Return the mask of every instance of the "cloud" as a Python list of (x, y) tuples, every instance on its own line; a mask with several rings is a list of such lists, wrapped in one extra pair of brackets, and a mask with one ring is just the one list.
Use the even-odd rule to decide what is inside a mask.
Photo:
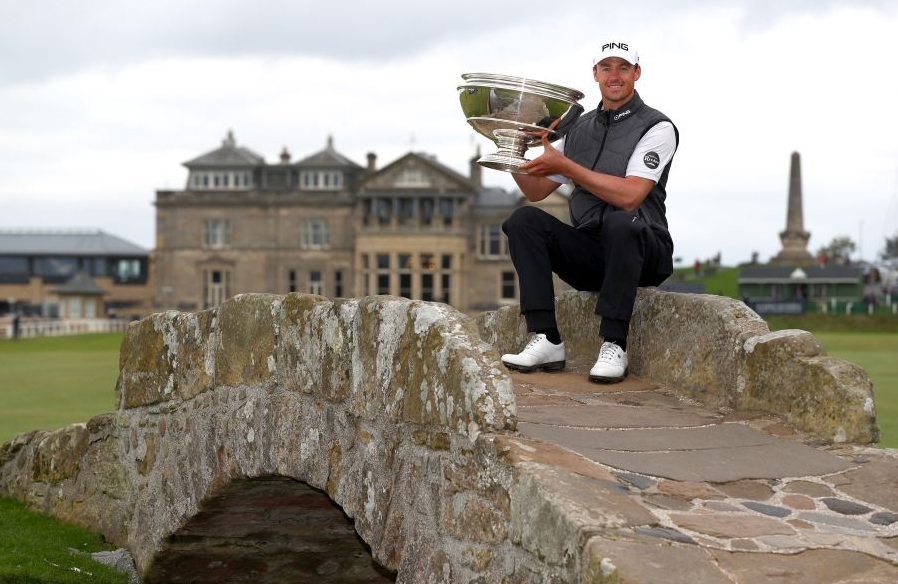
[[(175, 58), (269, 58), (304, 56), (359, 64), (401, 60), (442, 43), (466, 43), (468, 39), (530, 21), (547, 11), (544, 1), (523, 0), (512, 5), (480, 2), (434, 3), (402, 0), (344, 3), (274, 0), (255, 2), (215, 0), (137, 2), (129, 0), (88, 0), (76, 3), (54, 0), (33, 0), (21, 3), (6, 3), (0, 10), (3, 33), (0, 37), (0, 78), (21, 81), (35, 81), (88, 67), (119, 68), (135, 61)], [(551, 7), (563, 14), (576, 8), (576, 1), (558, 0)], [(552, 29), (564, 29), (557, 23), (552, 23)]]
[[(738, 10), (741, 26), (750, 31), (770, 27), (784, 16), (796, 13), (823, 13), (843, 3), (836, 0), (688, 1), (672, 4), (664, 0), (632, 2), (623, 7), (601, 9), (576, 0), (520, 0), (512, 4), (474, 0), (439, 3), (399, 0), (340, 3), (281, 0), (246, 2), (242, 0), (157, 0), (153, 2), (130, 0), (31, 0), (0, 5), (3, 33), (0, 37), (0, 78), (20, 82), (35, 81), (88, 67), (119, 68), (135, 61), (175, 58), (228, 58), (305, 56), (356, 63), (375, 63), (402, 59), (445, 43), (461, 47), (473, 39), (522, 27), (530, 29), (530, 34), (519, 39), (519, 51), (543, 50), (565, 39), (569, 30), (578, 35), (583, 27), (597, 36), (667, 22), (672, 14), (701, 14), (709, 11)], [(895, 9), (889, 0), (854, 0), (852, 5)]]
[[(839, 235), (864, 236), (863, 248), (868, 258), (897, 224), (895, 126), (880, 110), (898, 99), (898, 80), (884, 69), (882, 55), (898, 54), (898, 8), (893, 1), (829, 0), (634, 2), (611, 10), (573, 0), (545, 1), (424, 3), (397, 0), (349, 5), (318, 2), (202, 0), (192, 2), (111, 0), (35, 1), (0, 4), (0, 109), (7, 113), (0, 121), (0, 225), (100, 227), (151, 248), (154, 240), (154, 189), (182, 187), (187, 175), (181, 163), (216, 147), (230, 128), (239, 142), (273, 161), (285, 146), (296, 159), (323, 148), (330, 134), (338, 150), (364, 165), (367, 152), (376, 152), (381, 166), (412, 150), (426, 151), (464, 174), (476, 147), (486, 151), (493, 146), (465, 125), (455, 93), (462, 72), (485, 71), (530, 77), (581, 89), (586, 107), (595, 107), (599, 97), (588, 70), (598, 37), (610, 32), (636, 37), (645, 71), (637, 87), (647, 102), (673, 117), (683, 137), (669, 183), (669, 213), (679, 251), (687, 262), (723, 251), (724, 262), (745, 261), (756, 250), (765, 259), (779, 250), (778, 232), (784, 227), (789, 158), (795, 149), (802, 154), (806, 224), (814, 250)], [(486, 183), (513, 189), (510, 176), (487, 170)]]

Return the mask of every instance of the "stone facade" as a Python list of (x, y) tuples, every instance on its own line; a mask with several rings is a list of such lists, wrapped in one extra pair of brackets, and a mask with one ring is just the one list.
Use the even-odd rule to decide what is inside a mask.
[[(230, 133), (219, 148), (184, 164), (189, 172), (185, 189), (156, 192), (156, 248), (153, 255), (154, 271), (153, 307), (157, 310), (194, 311), (217, 306), (226, 299), (243, 293), (309, 293), (338, 298), (386, 294), (428, 301), (441, 301), (469, 314), (517, 302), (517, 280), (500, 226), (514, 208), (526, 203), (520, 193), (484, 186), (476, 159), (471, 160), (470, 176), (461, 175), (425, 153), (409, 153), (378, 170), (373, 153), (364, 168), (337, 152), (331, 139), (325, 149), (294, 163), (285, 151), (278, 164), (268, 164), (258, 154), (239, 146)], [(566, 217), (568, 199), (560, 193), (538, 204), (553, 214)]]

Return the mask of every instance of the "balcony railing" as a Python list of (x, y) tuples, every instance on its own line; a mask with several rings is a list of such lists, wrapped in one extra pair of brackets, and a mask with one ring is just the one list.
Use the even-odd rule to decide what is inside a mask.
[[(119, 332), (126, 330), (130, 321), (126, 319), (38, 319), (24, 318), (19, 321), (18, 338), (29, 338), (45, 336), (59, 336), (79, 334)], [(10, 339), (14, 338), (13, 326), (10, 317), (0, 320), (0, 338)]]

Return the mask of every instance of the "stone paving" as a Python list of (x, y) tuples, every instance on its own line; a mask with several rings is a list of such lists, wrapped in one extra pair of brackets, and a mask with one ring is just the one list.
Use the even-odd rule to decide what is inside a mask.
[(580, 462), (566, 463), (567, 469), (590, 477), (605, 476), (608, 485), (638, 504), (639, 510), (617, 503), (617, 513), (633, 515), (627, 528), (614, 530), (592, 539), (587, 547), (608, 581), (641, 584), (688, 582), (753, 584), (763, 582), (847, 584), (898, 582), (898, 453), (892, 450), (846, 445), (824, 445), (794, 431), (775, 418), (744, 412), (710, 411), (680, 398), (666, 388), (632, 377), (619, 384), (599, 385), (586, 380), (590, 363), (569, 362), (565, 372), (514, 374), (520, 431), (527, 439), (557, 445), (580, 455)]

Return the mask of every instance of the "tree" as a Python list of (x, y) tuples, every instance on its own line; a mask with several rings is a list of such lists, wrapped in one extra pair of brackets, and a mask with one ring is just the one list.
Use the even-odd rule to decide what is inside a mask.
[(826, 258), (826, 264), (847, 264), (850, 260), (850, 254), (856, 250), (856, 244), (847, 236), (837, 236), (827, 246), (820, 248), (817, 252), (818, 257), (822, 256)]
[(882, 259), (894, 258), (898, 257), (898, 232), (893, 237), (885, 239), (885, 248), (882, 254)]

